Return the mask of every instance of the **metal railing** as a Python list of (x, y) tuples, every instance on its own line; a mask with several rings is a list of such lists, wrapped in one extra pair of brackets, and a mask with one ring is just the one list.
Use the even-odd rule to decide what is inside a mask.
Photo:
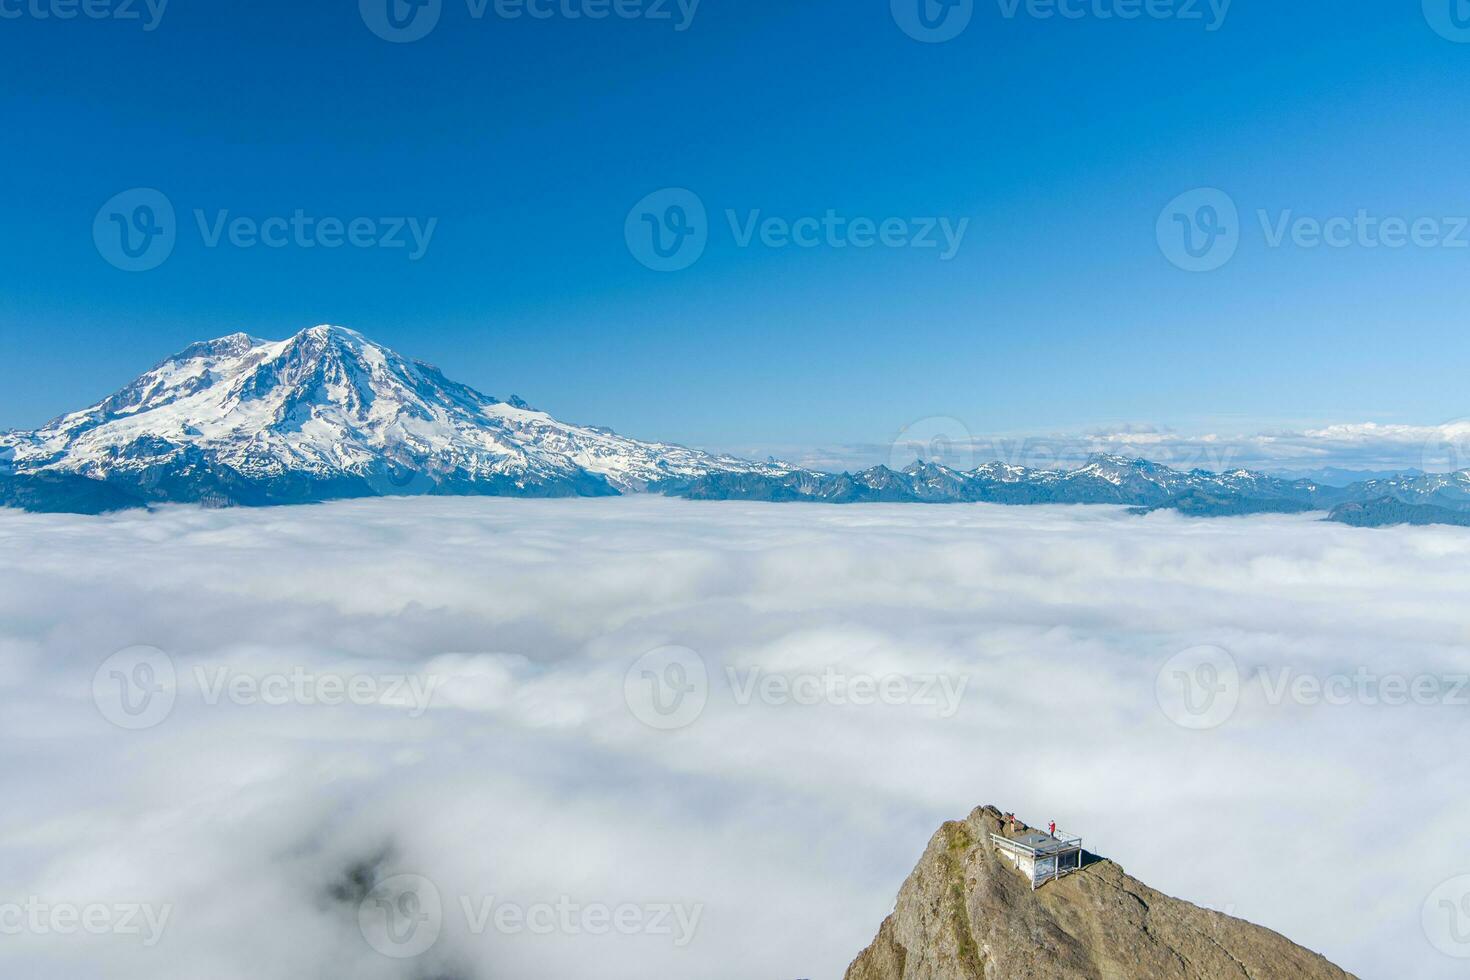
[(1040, 845), (1034, 846), (994, 833), (990, 834), (991, 841), (1005, 849), (1025, 853), (1031, 856), (1049, 856), (1061, 851), (1068, 851), (1074, 849), (1081, 849), (1083, 839), (1079, 836), (1070, 836), (1059, 832), (1054, 835), (1042, 835), (1048, 837), (1048, 841)]
[[(1041, 885), (1082, 869), (1082, 837), (1059, 834), (1046, 836), (1048, 841), (1039, 845), (1032, 845), (991, 832), (990, 837), (992, 843), (1014, 858), (1018, 870), (1022, 870), (1020, 866), (1020, 857), (1030, 858), (1031, 868), (1028, 876), (1033, 892)], [(1064, 866), (1063, 858), (1075, 858)]]

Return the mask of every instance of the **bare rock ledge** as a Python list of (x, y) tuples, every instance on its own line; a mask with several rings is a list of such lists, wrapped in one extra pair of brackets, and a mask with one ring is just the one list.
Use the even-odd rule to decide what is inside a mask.
[(989, 834), (1013, 836), (1000, 810), (990, 806), (975, 809), (966, 820), (945, 823), (933, 837), (919, 863), (900, 890), (895, 910), (882, 924), (873, 943), (854, 960), (845, 974), (847, 980), (1018, 980), (1026, 978), (1092, 978), (1126, 980), (1242, 978), (1261, 980), (1352, 977), (1329, 961), (1268, 929), (1161, 894), (1126, 874), (1116, 863), (1087, 853), (1081, 870), (1032, 890), (1029, 881), (999, 857)]

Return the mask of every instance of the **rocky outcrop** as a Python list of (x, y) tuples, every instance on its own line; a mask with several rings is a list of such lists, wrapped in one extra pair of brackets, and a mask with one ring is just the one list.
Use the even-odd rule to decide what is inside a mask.
[(1161, 894), (1126, 874), (1117, 864), (1088, 853), (1082, 869), (1033, 891), (1028, 880), (999, 858), (989, 836), (993, 832), (1019, 836), (995, 807), (977, 808), (966, 820), (947, 823), (934, 835), (917, 867), (901, 888), (894, 913), (883, 922), (874, 941), (849, 967), (845, 980), (1020, 980), (1024, 978), (1097, 978), (1103, 980), (1242, 978), (1249, 980), (1344, 978), (1351, 976), (1318, 955), (1265, 928)]

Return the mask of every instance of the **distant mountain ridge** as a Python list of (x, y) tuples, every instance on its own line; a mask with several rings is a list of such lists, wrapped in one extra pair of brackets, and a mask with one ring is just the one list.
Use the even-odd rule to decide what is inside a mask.
[[(191, 345), (93, 406), (56, 419), (36, 431), (0, 433), (0, 504), (32, 510), (95, 513), (170, 501), (225, 506), (277, 505), (360, 497), (409, 495), (602, 496), (649, 492), (703, 500), (852, 503), (1124, 504), (1142, 511), (1170, 509), (1200, 516), (1302, 512), (1389, 499), (1404, 506), (1470, 512), (1470, 472), (1405, 475), (1335, 488), (1309, 479), (1287, 480), (1251, 471), (1181, 471), (1145, 460), (1098, 454), (1074, 469), (1034, 469), (994, 461), (965, 472), (921, 461), (899, 471), (881, 465), (856, 473), (825, 473), (775, 461), (759, 462), (622, 436), (605, 428), (566, 424), (514, 397), (503, 401), (451, 380), (431, 365), (404, 357), (346, 328), (322, 324), (278, 342), (239, 333)], [(1401, 509), (1352, 510), (1353, 523), (1402, 519)]]
[(1375, 500), (1340, 504), (1332, 510), (1329, 520), (1360, 527), (1380, 527), (1410, 525), (1414, 526), (1439, 525), (1470, 526), (1470, 511), (1459, 510), (1432, 504), (1408, 504), (1391, 497), (1383, 497)]

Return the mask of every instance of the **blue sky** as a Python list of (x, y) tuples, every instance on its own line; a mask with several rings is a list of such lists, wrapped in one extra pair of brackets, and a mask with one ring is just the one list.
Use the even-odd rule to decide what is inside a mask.
[[(1206, 2), (1156, 0), (1155, 15), (1123, 20), (1128, 0), (1068, 0), (1069, 19), (1007, 0), (976, 0), (969, 26), (946, 43), (922, 43), (901, 29), (906, 0), (710, 0), (657, 17), (576, 18), (599, 0), (558, 0), (549, 18), (475, 16), (468, 0), (446, 0), (426, 37), (393, 44), (369, 30), (373, 2), (223, 4), (172, 0), (158, 19), (138, 0), (139, 20), (54, 16), (68, 0), (0, 0), (1, 113), (7, 145), (0, 258), (0, 427), (29, 427), (95, 400), (187, 342), (241, 330), (276, 338), (318, 322), (343, 323), (495, 395), (518, 393), (561, 417), (703, 446), (746, 450), (882, 444), (917, 418), (951, 416), (977, 432), (1077, 431), (1133, 423), (1212, 433), (1365, 421), (1428, 426), (1464, 416), (1470, 248), (1417, 244), (1389, 248), (1358, 231), (1345, 247), (1314, 246), (1299, 217), (1429, 220), (1420, 241), (1464, 239), (1455, 218), (1470, 214), (1463, 169), (1470, 150), (1470, 47), (1433, 5), (1233, 2), (1223, 17)], [(965, 230), (952, 259), (928, 248), (741, 245), (739, 228), (758, 218), (902, 219), (909, 235), (940, 219)], [(434, 224), (421, 258), (409, 248), (208, 245), (208, 228), (224, 220), (289, 218), (299, 211), (311, 221), (369, 219), (377, 242), (399, 218)], [(155, 269), (131, 273), (108, 263), (93, 235), (104, 202), (137, 187), (160, 190), (176, 213), (174, 250)], [(703, 255), (679, 272), (646, 268), (624, 237), (631, 208), (661, 188), (688, 188), (707, 212)], [(1198, 188), (1218, 188), (1238, 210), (1232, 255), (1212, 272), (1185, 272), (1160, 248), (1160, 214), (1174, 198)], [(1278, 246), (1257, 214), (1292, 229)], [(1203, 221), (1195, 198), (1176, 220)]]

